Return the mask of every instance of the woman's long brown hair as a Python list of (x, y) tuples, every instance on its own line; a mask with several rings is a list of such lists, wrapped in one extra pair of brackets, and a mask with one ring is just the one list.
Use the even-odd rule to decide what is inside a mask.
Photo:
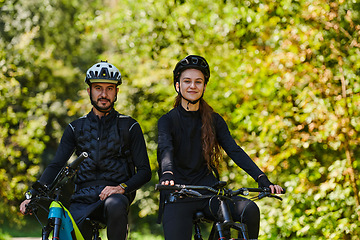
[[(202, 125), (201, 131), (202, 151), (205, 161), (206, 159), (207, 166), (210, 171), (214, 168), (219, 169), (219, 161), (222, 157), (220, 145), (217, 141), (214, 127), (213, 122), (213, 115), (214, 111), (212, 107), (202, 98), (201, 98), (199, 102), (200, 106), (199, 107), (201, 117)], [(181, 102), (181, 96), (179, 95), (175, 98), (174, 107), (177, 107)]]

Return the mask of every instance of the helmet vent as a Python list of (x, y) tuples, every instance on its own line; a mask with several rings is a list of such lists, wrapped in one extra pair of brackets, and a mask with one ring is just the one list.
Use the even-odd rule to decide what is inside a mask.
[(122, 83), (121, 78), (121, 74), (117, 68), (113, 65), (106, 62), (108, 61), (101, 61), (101, 63), (94, 64), (90, 69), (88, 69), (85, 81), (88, 84), (99, 82), (104, 83), (109, 83), (116, 84), (117, 86), (121, 84)]
[(194, 57), (192, 57), (192, 60), (193, 64), (197, 64), (198, 62), (198, 58)]
[(105, 68), (104, 67), (101, 71), (101, 77), (106, 77), (107, 76), (107, 72)]

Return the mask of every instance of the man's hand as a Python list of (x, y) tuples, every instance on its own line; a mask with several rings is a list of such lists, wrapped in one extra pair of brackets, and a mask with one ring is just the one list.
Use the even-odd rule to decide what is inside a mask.
[(118, 186), (106, 186), (102, 191), (99, 196), (101, 201), (105, 200), (105, 199), (113, 194), (124, 194), (125, 192), (125, 191), (122, 187)]
[[(20, 211), (23, 215), (27, 215), (28, 213), (26, 211), (26, 207), (29, 203), (31, 200), (29, 199), (25, 200), (20, 204)], [(32, 215), (31, 211), (29, 214)]]

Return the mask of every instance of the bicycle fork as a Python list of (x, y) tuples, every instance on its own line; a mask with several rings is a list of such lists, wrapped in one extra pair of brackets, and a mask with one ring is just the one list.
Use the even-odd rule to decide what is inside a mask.
[[(219, 199), (220, 203), (220, 208), (218, 212), (223, 213), (218, 216), (222, 218), (222, 222), (217, 222), (216, 224), (216, 228), (219, 235), (219, 240), (223, 240), (231, 238), (230, 237), (230, 227), (236, 229), (239, 233), (240, 231), (242, 236), (241, 236), (243, 240), (248, 240), (247, 226), (243, 223), (235, 223), (232, 218), (229, 207), (226, 203), (224, 199)], [(229, 228), (229, 233), (225, 233), (225, 229)]]
[(42, 240), (48, 240), (49, 234), (50, 236), (51, 231), (53, 231), (53, 235), (52, 239), (54, 240), (58, 240), (59, 239), (61, 222), (61, 218), (50, 218), (48, 219), (48, 223), (47, 225), (43, 227), (42, 232)]

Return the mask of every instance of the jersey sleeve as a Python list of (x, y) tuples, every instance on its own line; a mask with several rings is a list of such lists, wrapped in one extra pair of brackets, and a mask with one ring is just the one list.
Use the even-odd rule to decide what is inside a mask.
[(219, 143), (230, 158), (241, 168), (246, 172), (255, 180), (256, 180), (259, 175), (263, 173), (259, 168), (242, 148), (238, 146), (234, 139), (231, 135), (228, 128), (227, 124), (224, 120), (219, 114), (215, 113), (215, 119), (216, 133), (217, 139)]
[(129, 141), (130, 141), (129, 145), (136, 171), (135, 175), (133, 176), (127, 181), (125, 183), (127, 186), (126, 192), (131, 192), (139, 188), (149, 181), (150, 181), (151, 177), (151, 170), (148, 157), (146, 145), (142, 130), (138, 122), (131, 118), (129, 132)]
[(54, 158), (51, 162), (45, 169), (39, 181), (48, 184), (52, 183), (55, 178), (59, 172), (64, 166), (67, 162), (73, 153), (75, 149), (76, 145), (73, 126), (70, 123), (66, 128), (64, 132)]
[(157, 154), (160, 170), (161, 168), (161, 174), (168, 171), (172, 172), (174, 171), (173, 166), (174, 144), (173, 145), (172, 128), (173, 128), (171, 118), (166, 114), (161, 117), (158, 121), (158, 149)]

